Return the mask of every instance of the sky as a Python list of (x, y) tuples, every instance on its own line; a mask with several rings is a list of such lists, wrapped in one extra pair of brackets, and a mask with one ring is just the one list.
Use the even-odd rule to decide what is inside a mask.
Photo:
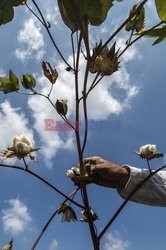
[[(110, 77), (105, 77), (103, 80), (89, 96), (88, 103), (89, 133), (84, 156), (92, 156), (97, 155), (120, 165), (127, 164), (141, 168), (146, 168), (146, 162), (138, 158), (134, 152), (147, 143), (156, 144), (159, 152), (166, 152), (166, 142), (165, 137), (166, 119), (164, 114), (166, 86), (165, 81), (165, 60), (166, 42), (156, 46), (152, 46), (153, 40), (143, 39), (127, 51), (121, 59), (120, 70)], [(73, 132), (44, 131), (44, 119), (53, 119), (58, 122), (60, 119), (48, 102), (41, 97), (20, 95), (16, 93), (6, 94), (0, 93), (0, 151), (12, 145), (13, 136), (25, 133), (30, 137), (36, 147), (41, 147), (41, 150), (37, 153), (38, 163), (30, 162), (28, 167), (48, 180), (67, 194), (73, 191), (73, 183), (66, 177), (66, 171), (78, 163), (75, 140)], [(37, 90), (46, 94), (50, 87), (49, 83), (42, 73), (40, 62), (44, 60), (49, 62), (56, 67), (59, 76), (51, 96), (53, 102), (60, 98), (67, 98), (69, 107), (68, 116), (73, 121), (74, 107), (74, 81), (72, 73), (65, 70), (66, 67), (57, 54), (45, 31), (39, 22), (24, 6), (15, 8), (15, 17), (12, 22), (4, 26), (0, 26), (0, 76), (8, 76), (8, 70), (12, 69), (15, 74), (20, 77), (22, 73), (30, 73), (34, 75), (37, 81)], [(63, 200), (63, 198), (33, 177), (23, 172), (8, 169), (0, 168), (0, 248), (14, 237), (14, 250), (29, 250), (47, 220)], [(101, 243), (101, 250), (164, 250), (166, 242), (165, 235), (165, 208), (148, 206), (129, 202), (123, 211), (104, 237)], [(92, 249), (87, 223), (61, 223), (61, 215), (55, 218), (44, 235), (36, 249), (43, 250), (78, 250)], [(96, 223), (99, 232), (123, 201), (116, 191), (91, 184), (87, 187), (91, 203), (94, 210), (98, 215), (99, 219)], [(59, 14), (56, 1), (47, 1), (47, 6), (40, 0), (38, 2), (51, 26), (51, 31), (60, 49), (68, 62), (72, 61), (71, 53), (70, 32), (64, 25)], [(116, 3), (110, 11), (106, 21), (99, 27), (90, 27), (90, 44), (93, 48), (96, 42), (105, 41), (109, 36), (127, 16), (130, 8), (136, 1), (132, 0), (128, 3)], [(146, 7), (147, 13), (146, 25), (148, 26), (158, 23), (159, 19), (154, 8), (154, 0), (149, 0)], [(116, 37), (117, 45), (121, 50), (128, 38), (128, 33), (123, 31)], [(81, 87), (85, 62), (82, 55), (80, 62), (79, 82)], [(152, 168), (156, 169), (165, 163), (165, 159), (152, 161)], [(18, 160), (8, 162), (22, 166), (22, 162)], [(82, 216), (79, 208), (73, 206), (78, 216)], [(92, 73), (88, 82), (92, 82), (93, 77)], [(75, 199), (81, 202), (78, 194)], [(83, 116), (81, 111), (81, 120), (83, 124)], [(25, 93), (25, 89), (20, 90)]]

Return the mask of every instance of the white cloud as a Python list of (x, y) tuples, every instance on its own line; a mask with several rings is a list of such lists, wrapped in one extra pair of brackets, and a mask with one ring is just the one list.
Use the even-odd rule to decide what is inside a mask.
[(48, 22), (50, 22), (51, 25), (56, 25), (57, 28), (59, 28), (59, 24), (58, 26), (60, 19), (59, 10), (57, 6), (56, 7), (55, 3), (53, 7), (53, 3), (51, 4), (49, 4), (47, 9), (46, 12), (46, 18)]
[(18, 41), (20, 45), (20, 47), (15, 50), (15, 54), (17, 58), (23, 61), (24, 61), (33, 57), (34, 59), (34, 57), (38, 60), (40, 60), (43, 56), (45, 54), (44, 45), (44, 41), (43, 36), (41, 32), (41, 28), (39, 25), (38, 21), (33, 18), (29, 18), (23, 23), (22, 28), (19, 32), (18, 37)]
[(6, 101), (0, 104), (0, 125), (1, 123), (0, 129), (0, 133), (1, 137), (0, 142), (0, 150), (2, 150), (6, 148), (7, 147), (11, 146), (13, 137), (17, 135), (19, 135), (23, 133), (27, 134), (31, 139), (34, 144), (33, 135), (33, 133), (31, 129), (29, 129), (29, 124), (28, 120), (25, 116), (21, 109), (22, 108), (13, 108), (10, 103), (9, 101)]
[[(114, 114), (118, 114), (123, 111), (130, 107), (132, 98), (139, 92), (139, 88), (138, 88), (136, 83), (132, 83), (130, 79), (130, 75), (126, 67), (126, 63), (135, 59), (138, 52), (134, 46), (131, 52), (127, 52), (126, 60), (121, 61), (121, 69), (110, 77), (105, 77), (103, 80), (89, 96), (88, 99), (88, 110), (89, 118), (95, 120), (103, 120), (107, 119), (110, 115)], [(53, 119), (57, 121), (61, 120), (54, 109), (47, 100), (42, 97), (34, 96), (29, 98), (28, 103), (33, 115), (34, 119), (34, 128), (39, 135), (42, 143), (42, 149), (41, 153), (43, 153), (48, 166), (51, 166), (51, 160), (59, 149), (73, 149), (73, 142), (74, 136), (72, 132), (63, 132), (63, 134), (57, 131), (56, 132), (44, 131), (44, 125), (45, 127), (44, 119)], [(62, 99), (60, 98), (68, 99), (68, 117), (74, 114), (75, 107), (74, 102), (74, 75), (70, 72), (65, 71), (66, 66), (61, 62), (56, 68), (59, 74), (59, 77), (56, 83), (52, 92), (51, 97), (53, 104), (55, 103), (57, 99)], [(49, 92), (50, 84), (45, 77), (42, 76), (37, 79), (38, 85), (38, 92), (47, 94)], [(83, 84), (84, 75), (85, 63), (83, 56), (81, 56), (80, 63), (79, 80), (80, 94), (81, 96), (81, 88)], [(89, 77), (89, 81), (88, 86), (93, 81), (94, 75), (90, 74)], [(72, 57), (69, 57), (69, 63), (72, 64)], [(83, 112), (81, 112), (81, 120), (83, 117)]]
[(58, 242), (54, 239), (49, 247), (49, 250), (57, 250)]
[[(73, 134), (71, 131), (67, 132), (63, 131), (62, 132), (56, 131), (44, 131), (45, 125), (44, 119), (52, 119), (55, 121), (60, 121), (61, 119), (55, 110), (50, 104), (47, 100), (42, 97), (35, 96), (30, 98), (29, 99), (28, 104), (32, 111), (33, 111), (32, 114), (34, 118), (34, 128), (40, 137), (40, 138), (42, 145), (42, 150), (40, 151), (44, 156), (47, 167), (51, 167), (52, 165), (51, 159), (55, 156), (56, 152), (61, 149), (65, 149), (72, 150), (73, 148)], [(70, 96), (70, 94), (73, 95), (72, 92), (70, 85), (66, 85), (65, 87), (63, 83), (59, 85), (58, 89), (57, 90), (55, 86), (55, 91), (53, 92), (52, 97), (53, 103), (55, 103), (56, 99), (65, 97), (65, 98)], [(46, 93), (47, 90), (50, 85), (44, 77), (40, 77), (39, 81), (42, 87), (41, 86), (41, 91)], [(68, 113), (71, 113), (70, 109)]]
[(31, 216), (29, 214), (27, 206), (21, 201), (17, 198), (15, 199), (11, 199), (7, 201), (7, 204), (10, 206), (7, 208), (2, 210), (2, 219), (4, 231), (8, 233), (13, 233), (11, 234), (17, 235), (22, 232), (27, 228), (29, 224), (32, 220)]
[(106, 236), (106, 240), (103, 250), (125, 250), (129, 249), (129, 247), (130, 245), (128, 241), (121, 239), (119, 234), (117, 233), (119, 232), (113, 232), (115, 233), (110, 233)]

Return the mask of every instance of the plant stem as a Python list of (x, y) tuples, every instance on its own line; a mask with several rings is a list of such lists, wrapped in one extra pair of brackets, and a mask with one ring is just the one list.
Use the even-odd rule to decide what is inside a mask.
[(151, 28), (150, 29), (145, 31), (146, 32), (141, 32), (143, 33), (132, 41), (131, 40), (119, 55), (118, 58), (122, 56), (126, 50), (141, 38), (146, 34), (149, 34), (147, 33), (161, 25), (163, 22), (162, 21), (160, 22), (159, 23), (155, 25)]
[(82, 36), (84, 40), (85, 45), (87, 54), (87, 59), (90, 59), (90, 53), (89, 42), (88, 27), (88, 22), (87, 18), (81, 19), (80, 15), (79, 8), (78, 8), (75, 0), (70, 1), (71, 4), (73, 9), (74, 9), (75, 17), (77, 20), (79, 27), (81, 31)]
[(44, 27), (45, 25), (38, 15), (33, 11), (27, 3), (26, 2), (26, 6), (29, 10), (39, 21)]
[(164, 169), (165, 167), (166, 169), (166, 166), (163, 166), (153, 172), (150, 173), (144, 180), (139, 183), (138, 184), (129, 195), (117, 210), (110, 220), (109, 221), (101, 232), (98, 236), (99, 241), (100, 240), (115, 220), (122, 210), (126, 205), (128, 202), (132, 197), (146, 182), (153, 176), (158, 172)]
[[(81, 192), (83, 203), (84, 201), (85, 208), (87, 211), (88, 223), (91, 236), (93, 244), (93, 246), (95, 250), (99, 250), (99, 244), (93, 223), (90, 212), (90, 208), (88, 198), (86, 187), (81, 181), (80, 186)], [(80, 37), (79, 38), (77, 52), (76, 61), (75, 80), (75, 88), (76, 104), (75, 102), (76, 107), (76, 111), (75, 115), (76, 119), (76, 124), (78, 124), (79, 120), (79, 84), (78, 79), (79, 65), (80, 53), (81, 49), (82, 33), (80, 33)], [(79, 159), (80, 169), (80, 174), (82, 177), (83, 173), (83, 152), (81, 148), (80, 135), (79, 131), (76, 126), (76, 128), (75, 132), (77, 147), (78, 155)], [(88, 76), (88, 67), (89, 63), (87, 61), (87, 64), (84, 82), (84, 89), (86, 92), (86, 88)]]
[(73, 191), (69, 196), (68, 194), (68, 198), (67, 197), (56, 210), (51, 216), (41, 231), (39, 235), (36, 239), (31, 249), (32, 250), (34, 250), (37, 245), (39, 242), (41, 238), (47, 229), (49, 225), (57, 214), (61, 205), (65, 204), (68, 200), (69, 197), (70, 199), (71, 198), (76, 194), (79, 189), (78, 187), (77, 189)]
[(23, 160), (25, 167), (25, 171), (27, 171), (28, 170), (28, 166), (25, 160), (25, 158), (23, 158)]
[(16, 169), (23, 171), (35, 177), (39, 180), (44, 183), (52, 189), (58, 193), (62, 196), (66, 198), (72, 202), (74, 204), (82, 209), (86, 208), (85, 207), (73, 200), (69, 198), (67, 198), (69, 197), (57, 188), (42, 177), (37, 174), (34, 172), (28, 169), (26, 171), (25, 168), (13, 165), (11, 166), (12, 165), (2, 164), (0, 162), (0, 167)]
[(32, 1), (39, 13), (41, 17), (42, 23), (46, 30), (50, 38), (50, 39), (52, 42), (54, 46), (61, 58), (65, 63), (67, 66), (73, 70), (73, 69), (70, 65), (66, 60), (62, 54), (55, 41), (52, 35), (46, 22), (43, 14), (35, 0), (32, 0)]
[(75, 52), (74, 41), (73, 37), (74, 33), (72, 31), (71, 36), (71, 43), (72, 47), (73, 61), (73, 69), (75, 70), (76, 65), (75, 64)]
[(141, 2), (136, 10), (122, 23), (119, 27), (110, 37), (104, 44), (98, 52), (97, 54), (99, 54), (103, 49), (104, 48), (110, 43), (113, 39), (125, 26), (132, 18), (145, 4), (148, 0), (145, 0)]
[(150, 165), (148, 157), (147, 159), (147, 163), (150, 175), (152, 172)]

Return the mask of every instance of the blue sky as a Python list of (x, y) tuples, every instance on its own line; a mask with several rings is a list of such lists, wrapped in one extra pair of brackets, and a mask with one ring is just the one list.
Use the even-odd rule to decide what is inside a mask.
[[(140, 160), (133, 152), (143, 145), (149, 143), (156, 144), (160, 152), (165, 152), (166, 144), (165, 137), (166, 119), (164, 114), (166, 86), (165, 81), (165, 56), (166, 42), (152, 48), (152, 40), (143, 39), (130, 49), (122, 59), (120, 71), (114, 74), (111, 78), (106, 77), (89, 97), (88, 106), (90, 122), (94, 127), (90, 128), (85, 156), (97, 155), (121, 165), (128, 164), (142, 168), (146, 167), (145, 162)], [(0, 150), (10, 146), (15, 135), (26, 133), (31, 137), (35, 145), (43, 148), (37, 155), (39, 163), (30, 163), (30, 168), (44, 177), (68, 194), (73, 190), (73, 185), (65, 174), (68, 169), (77, 164), (76, 150), (74, 137), (72, 132), (44, 132), (44, 119), (52, 119), (59, 120), (58, 116), (46, 101), (37, 97), (30, 97), (14, 94), (5, 95), (0, 92)], [(0, 43), (0, 76), (8, 75), (8, 69), (12, 69), (18, 76), (26, 72), (34, 74), (37, 80), (38, 89), (43, 92), (48, 90), (49, 84), (42, 74), (40, 63), (44, 59), (55, 65), (59, 73), (59, 77), (51, 97), (54, 102), (59, 98), (67, 98), (69, 102), (69, 117), (73, 120), (74, 104), (73, 79), (72, 74), (65, 71), (65, 65), (61, 62), (46, 33), (35, 18), (23, 7), (17, 7), (15, 11), (15, 19), (7, 25), (0, 27), (1, 38)], [(63, 198), (26, 173), (0, 168), (0, 185), (1, 189), (0, 202), (0, 247), (14, 237), (14, 250), (29, 250), (45, 222), (61, 202)], [(165, 250), (165, 208), (152, 207), (130, 202), (108, 232), (102, 242), (101, 249), (106, 250)], [(91, 243), (87, 229), (87, 225), (80, 222), (67, 224), (61, 223), (61, 216), (57, 216), (52, 223), (36, 249), (43, 250), (80, 250), (91, 249)], [(96, 222), (99, 231), (123, 201), (118, 195), (116, 190), (108, 189), (89, 184), (88, 189), (93, 209), (97, 212), (100, 219)], [(52, 24), (52, 31), (59, 46), (67, 59), (71, 62), (71, 50), (69, 38), (70, 32), (63, 24), (59, 16), (55, 2), (50, 0), (46, 9), (41, 0), (40, 3), (47, 18)], [(105, 40), (109, 35), (127, 15), (129, 9), (135, 1), (130, 1), (129, 5), (125, 3), (116, 3), (114, 9), (109, 13), (107, 21), (100, 27), (91, 29), (90, 43), (93, 47), (101, 38)], [(149, 1), (147, 8), (147, 25), (154, 24), (159, 21), (153, 7), (153, 1)], [(127, 39), (127, 33), (123, 32), (117, 38), (118, 46), (122, 47)], [(153, 161), (152, 166), (156, 168), (165, 163), (163, 159)], [(81, 73), (84, 68), (84, 62), (81, 58), (80, 85), (83, 74)], [(81, 211), (74, 207), (79, 217)], [(22, 165), (18, 160), (15, 164)], [(77, 200), (81, 199), (78, 194)]]

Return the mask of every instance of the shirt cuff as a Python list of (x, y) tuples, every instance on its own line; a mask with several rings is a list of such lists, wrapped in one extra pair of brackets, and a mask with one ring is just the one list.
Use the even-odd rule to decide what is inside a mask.
[[(135, 202), (153, 206), (166, 206), (166, 171), (160, 171), (148, 180), (143, 186), (139, 188), (136, 192), (131, 198), (130, 200)], [(118, 190), (119, 195), (123, 198), (126, 199), (136, 186), (149, 175), (149, 170), (136, 168), (128, 165), (123, 165), (123, 167), (128, 168), (130, 173), (130, 175), (128, 181), (125, 186), (123, 190)]]

